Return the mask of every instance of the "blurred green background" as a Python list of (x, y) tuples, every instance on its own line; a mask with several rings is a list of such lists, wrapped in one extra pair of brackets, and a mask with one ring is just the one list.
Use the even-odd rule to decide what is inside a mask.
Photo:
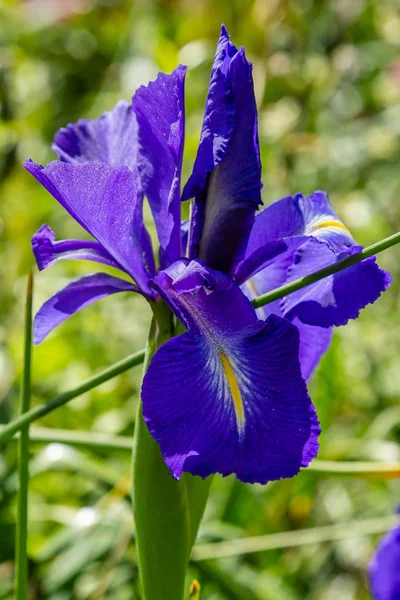
[[(400, 3), (396, 0), (151, 0), (43, 0), (0, 2), (0, 423), (16, 416), (21, 369), (23, 302), (26, 274), (32, 262), (29, 238), (44, 221), (50, 224), (60, 239), (81, 234), (77, 225), (20, 165), (29, 156), (42, 164), (54, 158), (49, 146), (56, 129), (81, 117), (95, 118), (164, 70), (169, 72), (179, 63), (189, 64), (186, 89), (187, 131), (184, 170), (188, 176), (196, 150), (211, 63), (221, 22), (227, 25), (235, 43), (244, 46), (253, 65), (259, 112), (265, 204), (296, 191), (328, 190), (335, 209), (364, 246), (400, 229)], [(134, 532), (128, 496), (129, 452), (85, 451), (57, 443), (32, 445), (30, 499), (29, 554), (32, 598), (55, 600), (139, 599)], [(336, 330), (332, 346), (311, 381), (311, 391), (322, 425), (320, 459), (400, 460), (399, 395), (400, 366), (399, 249), (394, 247), (378, 257), (381, 265), (391, 271), (395, 282), (384, 296), (347, 326)], [(400, 482), (329, 478), (304, 470), (296, 478), (260, 487), (216, 477), (199, 541), (210, 542), (391, 515), (400, 499)], [(235, 556), (229, 559), (192, 563), (192, 574), (202, 582), (202, 600), (367, 600), (366, 566), (378, 537), (361, 535), (347, 540)], [(118, 295), (90, 307), (70, 320), (33, 353), (33, 404), (37, 404), (144, 346), (150, 314), (142, 298)], [(131, 436), (140, 382), (139, 366), (41, 419), (42, 426)], [(11, 598), (15, 530), (16, 448), (11, 442), (0, 455), (0, 598)], [(35, 277), (35, 307), (76, 276), (90, 272), (90, 265), (64, 262)]]

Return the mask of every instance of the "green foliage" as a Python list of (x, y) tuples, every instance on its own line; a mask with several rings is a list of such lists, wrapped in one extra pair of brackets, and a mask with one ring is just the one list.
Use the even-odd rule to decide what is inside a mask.
[[(253, 63), (259, 109), (265, 204), (299, 190), (327, 189), (337, 211), (363, 246), (374, 242), (400, 229), (400, 172), (398, 168), (400, 123), (400, 21), (394, 0), (296, 0), (287, 3), (282, 0), (154, 0), (148, 3), (141, 0), (33, 0), (29, 2), (3, 0), (0, 7), (0, 421), (6, 423), (17, 415), (22, 366), (24, 289), (27, 270), (33, 262), (28, 238), (45, 221), (63, 238), (82, 235), (79, 228), (20, 166), (28, 155), (41, 163), (55, 158), (49, 148), (55, 130), (81, 117), (94, 118), (163, 70), (170, 71), (181, 61), (190, 65), (186, 88), (187, 134), (184, 169), (189, 174), (197, 145), (210, 66), (221, 21), (226, 23), (236, 43), (244, 45)], [(31, 597), (49, 600), (140, 600), (135, 541), (129, 498), (129, 457), (127, 451), (101, 448), (74, 450), (61, 443), (44, 444), (42, 448), (32, 444), (28, 544)], [(364, 310), (357, 321), (336, 330), (333, 344), (309, 385), (323, 427), (320, 458), (328, 460), (400, 460), (399, 401), (400, 341), (398, 249), (391, 249), (380, 255), (379, 263), (392, 272), (394, 284), (378, 303)], [(295, 478), (261, 487), (244, 485), (230, 478), (215, 477), (207, 511), (200, 533), (201, 544), (390, 515), (400, 498), (399, 481), (327, 478), (310, 469)], [(201, 600), (367, 600), (365, 569), (377, 537), (361, 535), (355, 538), (235, 556), (214, 561), (193, 562), (190, 578), (201, 581)], [(70, 388), (116, 361), (144, 347), (151, 313), (141, 298), (120, 295), (97, 303), (69, 321), (33, 353), (33, 406)], [(41, 418), (41, 426), (132, 436), (142, 369), (135, 367)], [(16, 445), (9, 444), (0, 455), (0, 598), (11, 598), (16, 502)], [(72, 278), (90, 272), (90, 265), (64, 262), (35, 277), (35, 307)]]

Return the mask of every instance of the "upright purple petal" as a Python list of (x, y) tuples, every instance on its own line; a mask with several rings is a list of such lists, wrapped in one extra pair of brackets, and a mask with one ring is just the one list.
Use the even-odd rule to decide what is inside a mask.
[(80, 119), (76, 124), (70, 124), (65, 128), (60, 129), (55, 136), (53, 147), (63, 161), (75, 164), (91, 161), (99, 161), (114, 167), (126, 166), (134, 171), (137, 165), (138, 143), (138, 127), (135, 115), (130, 104), (124, 101), (119, 101), (114, 109), (103, 114), (99, 119), (93, 120)]
[(224, 25), (221, 28), (220, 38), (218, 42), (211, 72), (209, 88), (207, 97), (199, 147), (192, 174), (185, 186), (182, 196), (182, 200), (187, 200), (201, 194), (206, 184), (207, 175), (221, 162), (226, 153), (228, 144), (234, 127), (235, 103), (229, 85), (228, 75), (232, 59), (238, 52), (237, 47), (230, 42), (230, 37)]
[(370, 587), (374, 600), (400, 600), (400, 524), (386, 534), (380, 542), (373, 557), (369, 566), (369, 575)]
[(212, 69), (199, 148), (192, 174), (183, 191), (183, 200), (195, 197), (192, 221), (190, 258), (198, 257), (211, 267), (226, 272), (230, 271), (234, 257), (238, 261), (244, 251), (257, 209), (261, 203), (261, 168), (258, 139), (257, 113), (252, 76), (252, 66), (246, 59), (243, 48), (239, 50), (230, 42), (227, 30), (223, 26)]
[(156, 225), (161, 247), (160, 263), (163, 267), (181, 257), (180, 216), (180, 182), (184, 141), (184, 81), (187, 67), (180, 66), (170, 75), (160, 73), (155, 81), (144, 87), (140, 87), (133, 97), (132, 105), (139, 125), (139, 140), (140, 148), (138, 158), (139, 169), (143, 187), (149, 201)]
[(109, 275), (104, 273), (98, 273), (83, 277), (69, 284), (44, 303), (37, 313), (34, 320), (34, 344), (40, 344), (51, 331), (68, 318), (90, 304), (102, 298), (115, 293), (126, 291), (132, 292), (140, 291), (139, 288), (124, 280)]
[(44, 224), (39, 229), (33, 236), (31, 242), (33, 251), (39, 270), (42, 270), (50, 266), (59, 260), (86, 260), (108, 265), (118, 269), (120, 268), (113, 258), (98, 242), (89, 240), (68, 240), (56, 241), (54, 232), (48, 225)]
[(188, 327), (189, 332), (171, 340), (160, 348), (153, 359), (144, 380), (142, 391), (144, 417), (151, 433), (160, 445), (164, 458), (174, 477), (179, 479), (183, 470), (204, 477), (216, 472), (226, 475), (234, 473), (243, 481), (261, 483), (295, 475), (302, 466), (306, 466), (317, 454), (319, 429), (317, 419), (300, 372), (297, 329), (285, 320), (271, 315), (265, 323), (258, 320), (250, 303), (228, 275), (213, 271), (198, 261), (188, 263), (180, 261), (154, 278), (158, 290)]
[(151, 242), (143, 223), (142, 212), (142, 194), (138, 188), (136, 176), (126, 167), (112, 167), (99, 162), (86, 162), (82, 164), (70, 164), (56, 160), (44, 167), (29, 160), (24, 165), (36, 178), (60, 203), (71, 215), (80, 224), (97, 240), (121, 268), (132, 276), (135, 281), (146, 293), (150, 293), (147, 285), (148, 280), (156, 273), (151, 249)]

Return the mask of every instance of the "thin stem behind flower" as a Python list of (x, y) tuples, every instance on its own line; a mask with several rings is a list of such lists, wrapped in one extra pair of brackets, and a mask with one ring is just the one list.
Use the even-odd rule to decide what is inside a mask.
[[(16, 544), (15, 567), (15, 600), (26, 600), (28, 596), (28, 569), (27, 546), (28, 502), (29, 468), (29, 425), (25, 424), (21, 429), (18, 445), (18, 479), (19, 483), (17, 497)], [(33, 280), (32, 269), (28, 274), (25, 313), (24, 336), (24, 353), (23, 374), (20, 397), (20, 415), (26, 413), (29, 409), (31, 389), (31, 359), (32, 337), (32, 314)]]
[[(0, 444), (9, 440), (24, 426), (38, 419), (82, 394), (100, 385), (134, 366), (143, 363), (146, 350), (142, 350), (125, 358), (85, 381), (72, 390), (62, 393), (11, 421), (0, 430)], [(395, 245), (400, 243), (400, 231), (366, 248), (359, 253), (344, 259), (307, 276), (294, 281), (256, 298), (251, 302), (256, 309), (261, 307), (322, 279), (356, 264), (364, 259), (379, 253)]]

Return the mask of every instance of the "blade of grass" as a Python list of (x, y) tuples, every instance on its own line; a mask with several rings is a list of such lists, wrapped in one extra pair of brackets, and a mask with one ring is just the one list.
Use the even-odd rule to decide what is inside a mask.
[[(28, 503), (29, 468), (29, 425), (25, 425), (21, 430), (18, 442), (18, 481), (16, 535), (15, 574), (15, 600), (26, 600), (28, 593), (28, 574), (27, 541)], [(25, 312), (23, 373), (20, 396), (20, 414), (22, 415), (28, 411), (30, 402), (32, 333), (32, 311), (33, 279), (32, 270), (28, 272)]]
[[(113, 450), (131, 452), (131, 436), (115, 436), (108, 434), (96, 432), (38, 427), (33, 427), (30, 431), (30, 443), (60, 443), (85, 449), (109, 451)], [(306, 468), (301, 471), (315, 472), (322, 475), (366, 479), (390, 479), (400, 477), (400, 462), (350, 461), (335, 461), (315, 460)]]
[(336, 461), (314, 460), (307, 468), (301, 470), (313, 471), (325, 476), (356, 477), (364, 479), (394, 479), (400, 477), (400, 463), (396, 462), (354, 461)]
[[(144, 349), (123, 359), (71, 390), (61, 394), (12, 421), (0, 429), (0, 445), (12, 438), (14, 434), (27, 424), (38, 419), (80, 395), (100, 385), (134, 366), (142, 363), (145, 355)], [(280, 287), (268, 293), (255, 298), (252, 303), (255, 308), (259, 308), (324, 278), (338, 272), (399, 243), (400, 243), (400, 231), (364, 249), (359, 253), (320, 270), (305, 277)]]
[(131, 355), (114, 364), (96, 375), (86, 380), (73, 389), (58, 395), (44, 403), (28, 411), (1, 428), (0, 433), (0, 444), (6, 442), (13, 437), (16, 432), (26, 425), (42, 417), (50, 412), (92, 389), (113, 378), (134, 366), (142, 363), (144, 359), (144, 349)]
[(192, 555), (193, 561), (211, 560), (276, 549), (290, 548), (310, 544), (316, 544), (385, 532), (399, 523), (399, 517), (395, 515), (391, 516), (339, 524), (271, 534), (253, 537), (199, 545), (194, 548)]
[(310, 285), (320, 280), (356, 264), (361, 261), (367, 258), (375, 255), (390, 247), (400, 243), (400, 231), (364, 249), (358, 253), (348, 257), (308, 275), (255, 298), (252, 303), (255, 308), (259, 308), (274, 301)]

